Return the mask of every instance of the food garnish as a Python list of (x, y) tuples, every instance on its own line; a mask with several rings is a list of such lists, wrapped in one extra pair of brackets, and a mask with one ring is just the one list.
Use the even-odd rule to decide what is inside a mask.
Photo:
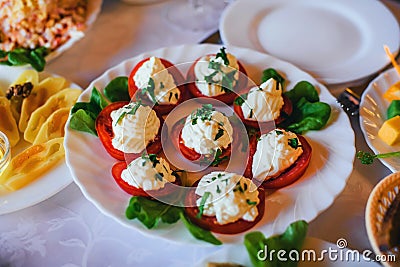
[(32, 66), (36, 71), (40, 72), (44, 70), (46, 63), (45, 57), (49, 54), (49, 50), (45, 47), (39, 47), (34, 49), (24, 48), (20, 47), (8, 52), (0, 49), (0, 64), (11, 66), (20, 66), (28, 64)]
[(183, 207), (175, 206), (166, 204), (159, 201), (150, 199), (145, 197), (136, 196), (131, 198), (128, 206), (126, 210), (126, 217), (129, 219), (137, 219), (144, 225), (149, 229), (157, 227), (160, 223), (173, 224), (181, 220), (190, 233), (197, 239), (205, 241), (215, 245), (220, 245), (223, 243), (215, 237), (211, 232), (203, 229), (194, 224), (188, 219), (186, 215)]
[(378, 158), (385, 158), (396, 157), (400, 157), (400, 151), (385, 153), (378, 154), (374, 154), (367, 152), (362, 151), (358, 151), (356, 155), (356, 157), (360, 160), (362, 164), (368, 164), (366, 165), (372, 164), (375, 159)]
[[(297, 266), (298, 262), (293, 260), (291, 257), (286, 257), (288, 261), (281, 261), (278, 253), (270, 253), (267, 258), (266, 252), (276, 251), (285, 251), (285, 255), (289, 255), (293, 251), (297, 251), (299, 255), (307, 234), (308, 224), (303, 220), (292, 222), (282, 234), (266, 238), (262, 232), (251, 232), (245, 235), (244, 240), (244, 244), (254, 267), (293, 267)], [(260, 250), (265, 252), (262, 256), (266, 256), (265, 260), (260, 257)], [(266, 247), (269, 251), (265, 251)]]

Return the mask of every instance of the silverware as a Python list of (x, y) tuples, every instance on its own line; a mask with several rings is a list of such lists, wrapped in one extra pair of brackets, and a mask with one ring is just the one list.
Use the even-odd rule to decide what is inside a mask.
[(359, 112), (360, 96), (353, 91), (349, 88), (347, 88), (337, 97), (336, 101), (344, 110), (345, 112), (351, 116), (357, 116)]

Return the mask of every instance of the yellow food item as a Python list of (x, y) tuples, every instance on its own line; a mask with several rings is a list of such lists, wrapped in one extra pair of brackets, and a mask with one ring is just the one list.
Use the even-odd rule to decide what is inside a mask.
[(56, 138), (44, 143), (31, 146), (26, 149), (14, 157), (4, 172), (0, 176), (0, 191), (15, 191), (30, 183), (61, 162), (64, 157), (65, 150), (64, 152), (63, 142), (64, 138)]
[(384, 122), (378, 132), (378, 136), (386, 143), (389, 145), (393, 145), (399, 142), (400, 142), (400, 116), (396, 116)]
[(39, 82), (39, 75), (37, 71), (33, 70), (25, 70), (25, 71), (21, 73), (19, 77), (15, 80), (13, 82), (10, 86), (10, 87), (15, 85), (18, 84), (23, 84), (27, 82), (31, 82), (35, 87)]
[(49, 97), (53, 95), (65, 87), (66, 83), (65, 79), (61, 77), (48, 77), (42, 81), (36, 86), (32, 90), (31, 94), (26, 98), (22, 101), (21, 115), (18, 126), (21, 132), (24, 132), (26, 128), (31, 115), (34, 111), (45, 103)]
[(53, 112), (61, 108), (71, 108), (75, 103), (82, 91), (79, 89), (74, 89), (68, 88), (60, 91), (52, 96), (47, 100), (45, 104), (40, 107), (33, 112), (25, 130), (24, 135), (24, 139), (29, 142), (33, 143), (42, 125)]
[(13, 117), (10, 105), (10, 101), (5, 97), (1, 96), (3, 97), (0, 97), (0, 117), (0, 131), (2, 131), (8, 137), (11, 147), (15, 146), (19, 141), (20, 137), (17, 124), (14, 117)]
[(37, 144), (43, 143), (49, 140), (60, 137), (64, 137), (65, 132), (64, 129), (66, 123), (69, 116), (70, 108), (62, 108), (58, 110), (52, 113), (52, 114), (40, 128), (40, 129), (33, 143), (34, 145)]
[(389, 88), (383, 95), (384, 98), (390, 102), (394, 100), (400, 100), (400, 81), (389, 87)]

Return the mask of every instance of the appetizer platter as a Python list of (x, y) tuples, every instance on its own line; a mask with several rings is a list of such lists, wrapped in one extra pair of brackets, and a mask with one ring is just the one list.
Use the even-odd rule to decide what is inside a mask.
[[(325, 87), (309, 75), (290, 64), (257, 51), (229, 46), (222, 48), (216, 45), (184, 45), (147, 52), (127, 60), (110, 69), (91, 83), (79, 99), (66, 126), (65, 146), (67, 164), (75, 181), (85, 196), (101, 211), (124, 225), (138, 230), (147, 235), (161, 237), (177, 242), (207, 244), (197, 239), (199, 231), (210, 230), (218, 237), (211, 236), (207, 241), (214, 244), (239, 242), (247, 230), (261, 230), (268, 236), (284, 231), (287, 225), (296, 220), (310, 221), (329, 206), (343, 189), (352, 170), (355, 151), (354, 136), (347, 116), (336, 104), (335, 100)], [(324, 121), (317, 130), (304, 131), (304, 124), (290, 125), (288, 130), (270, 128), (282, 114), (290, 113), (291, 109), (283, 108), (289, 100), (282, 100), (278, 109), (285, 111), (265, 120), (265, 125), (259, 127), (248, 140), (248, 151), (243, 153), (235, 147), (235, 141), (248, 134), (236, 130), (247, 130), (242, 121), (252, 121), (257, 118), (262, 121), (263, 113), (253, 109), (249, 112), (245, 110), (245, 105), (253, 105), (258, 93), (242, 84), (235, 98), (227, 97), (231, 91), (225, 91), (221, 88), (232, 88), (241, 83), (242, 74), (250, 79), (263, 94), (276, 94), (275, 90), (287, 90), (290, 101), (296, 100), (297, 93), (305, 88), (312, 87), (323, 111), (318, 121)], [(159, 185), (167, 180), (172, 187), (185, 185), (185, 212), (157, 195), (150, 195), (159, 200), (156, 210), (165, 209), (172, 216), (160, 218), (164, 223), (146, 220), (136, 214), (138, 207), (154, 206), (153, 198), (148, 198), (146, 190), (138, 190), (146, 187), (144, 180), (138, 179), (139, 172), (156, 177), (152, 183)], [(257, 150), (267, 144), (269, 136), (278, 136), (294, 150), (303, 149), (302, 155), (291, 152), (293, 157), (283, 172), (278, 169), (274, 175), (268, 176), (258, 165), (262, 165), (264, 155), (257, 155)], [(247, 208), (239, 221), (220, 223), (219, 227), (215, 227), (215, 220), (224, 216), (207, 208), (230, 184), (236, 188), (230, 191), (246, 195)], [(147, 74), (137, 75), (157, 58), (174, 66), (161, 76), (162, 80)], [(134, 135), (122, 134), (125, 138), (133, 140), (133, 145), (127, 145), (117, 133), (128, 128), (130, 132), (144, 131), (145, 135), (137, 142)], [(110, 93), (116, 85), (127, 82), (128, 99)], [(159, 94), (166, 86), (170, 74), (174, 78), (177, 86), (172, 93)], [(190, 79), (185, 88), (180, 88), (179, 78), (191, 76), (193, 72), (197, 73), (195, 79)], [(199, 134), (200, 128), (209, 126), (213, 139)], [(193, 67), (199, 58), (211, 57), (204, 67)], [(206, 184), (214, 185), (216, 194), (211, 194), (209, 190), (202, 190)], [(218, 76), (223, 86), (220, 88), (209, 81)], [(228, 66), (234, 59), (224, 60), (233, 54), (238, 63), (233, 66)], [(152, 165), (157, 173), (149, 173), (147, 167)], [(136, 173), (135, 178), (122, 179), (129, 174)], [(227, 71), (222, 74), (215, 70), (227, 67)], [(241, 117), (236, 112), (240, 107), (243, 112)], [(299, 108), (298, 102), (293, 102), (293, 108)], [(235, 78), (238, 69), (244, 70)], [(264, 81), (265, 69), (269, 78)], [(193, 232), (194, 226), (197, 230), (197, 237)], [(176, 75), (175, 67), (182, 74)], [(250, 157), (257, 164), (249, 163)], [(297, 136), (292, 130), (303, 134)], [(153, 109), (148, 105), (156, 103)], [(187, 175), (180, 174), (183, 169)], [(164, 104), (162, 99), (170, 101)], [(132, 121), (125, 120), (131, 116)]]
[(92, 25), (100, 12), (102, 1), (98, 0), (51, 1), (29, 1), (4, 1), (1, 5), (1, 10), (0, 14), (1, 18), (4, 22), (0, 29), (1, 40), (0, 45), (0, 64), (10, 66), (25, 66), (30, 65), (35, 69), (39, 71), (43, 70), (46, 63), (55, 58), (68, 49), (79, 40), (84, 37), (85, 33)]
[[(66, 80), (62, 77), (45, 72), (38, 73), (34, 70), (27, 70), (20, 68), (12, 68), (6, 69), (0, 68), (0, 97), (2, 117), (0, 124), (0, 131), (4, 132), (8, 138), (11, 145), (11, 160), (7, 167), (0, 174), (0, 214), (10, 213), (36, 204), (54, 195), (73, 181), (69, 174), (64, 159), (63, 139), (64, 126), (69, 114), (68, 106), (72, 106), (82, 91), (79, 86)], [(18, 87), (22, 89), (20, 94)]]
[[(379, 131), (384, 123), (387, 119), (387, 111), (390, 104), (390, 101), (384, 98), (385, 93), (389, 90), (390, 87), (400, 81), (400, 77), (395, 68), (392, 68), (382, 73), (369, 84), (362, 96), (360, 104), (360, 126), (366, 141), (370, 148), (377, 154), (388, 153), (400, 151), (400, 144), (397, 143), (390, 145), (383, 141), (379, 136)], [(399, 157), (389, 157), (387, 158), (379, 158), (380, 161), (393, 172), (400, 171), (400, 161)]]

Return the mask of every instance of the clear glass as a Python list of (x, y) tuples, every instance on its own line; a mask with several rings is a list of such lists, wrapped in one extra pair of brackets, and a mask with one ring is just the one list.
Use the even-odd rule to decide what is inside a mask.
[(175, 0), (168, 3), (168, 5), (165, 16), (167, 21), (180, 29), (184, 30), (193, 31), (204, 31), (218, 28), (218, 24), (219, 20), (220, 10), (216, 9), (209, 1), (201, 0)]
[(11, 149), (9, 141), (7, 137), (4, 133), (0, 131), (0, 176), (5, 169), (8, 165), (11, 159)]

